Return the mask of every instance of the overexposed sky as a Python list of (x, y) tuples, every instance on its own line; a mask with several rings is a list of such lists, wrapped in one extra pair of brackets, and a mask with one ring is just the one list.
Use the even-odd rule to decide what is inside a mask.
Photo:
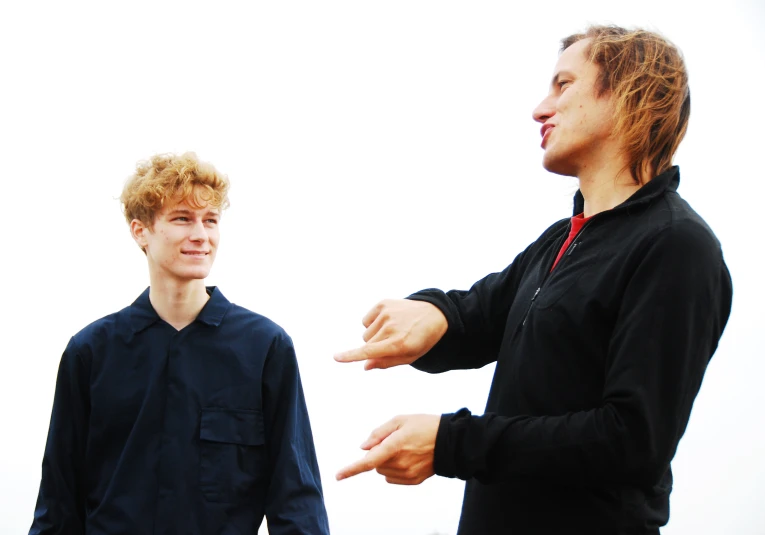
[(539, 130), (530, 113), (546, 93), (561, 38), (595, 21), (660, 30), (683, 49), (688, 66), (693, 100), (690, 129), (676, 159), (681, 169), (680, 192), (711, 225), (720, 240), (734, 281), (734, 307), (728, 328), (710, 366), (674, 463), (675, 485), (666, 535), (765, 534), (765, 364), (761, 227), (765, 62), (765, 6), (758, 0), (690, 4), (676, 0), (629, 2), (597, 1), (528, 3), (431, 1), (129, 2), (74, 2), (4, 2), (0, 8), (0, 140), (7, 232), (3, 237), (0, 402), (0, 534), (26, 533), (32, 518), (58, 363), (69, 337), (89, 323), (131, 303), (149, 283), (144, 257), (130, 239), (117, 199), (136, 162), (158, 152), (193, 151), (231, 177), (231, 207), (222, 221), (222, 243), (209, 284), (218, 285), (230, 300), (280, 322), (295, 341), (313, 428), (332, 531), (334, 535), (455, 534), (464, 483), (435, 477), (418, 487), (391, 486), (374, 473), (335, 483), (335, 471), (362, 455), (358, 447), (374, 427), (399, 413), (482, 411), (494, 368), (430, 376), (408, 368), (364, 372), (361, 365), (338, 365), (331, 355), (361, 344), (361, 316), (382, 297), (402, 297), (423, 287), (466, 288), (488, 272), (500, 270), (555, 220), (569, 216), (576, 180), (547, 174), (542, 168)]

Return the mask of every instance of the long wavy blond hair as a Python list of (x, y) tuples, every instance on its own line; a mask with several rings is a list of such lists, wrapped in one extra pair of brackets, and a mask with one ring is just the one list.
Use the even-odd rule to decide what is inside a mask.
[(169, 154), (157, 154), (147, 161), (138, 162), (135, 173), (126, 181), (120, 200), (123, 206), (124, 215), (128, 223), (136, 219), (151, 228), (159, 211), (170, 202), (186, 202), (196, 210), (206, 205), (222, 210), (229, 206), (228, 196), (229, 184), (228, 178), (220, 173), (210, 164), (199, 161), (195, 153), (188, 152), (181, 155)]
[(582, 39), (592, 39), (587, 52), (590, 60), (600, 68), (597, 90), (599, 97), (609, 91), (614, 100), (616, 120), (615, 133), (624, 140), (627, 153), (629, 170), (636, 183), (643, 184), (670, 167), (675, 153), (687, 130), (690, 113), (690, 94), (687, 71), (682, 55), (676, 46), (659, 34), (641, 29), (629, 30), (621, 27), (596, 25), (588, 27), (585, 32), (566, 37), (561, 43), (561, 52)]

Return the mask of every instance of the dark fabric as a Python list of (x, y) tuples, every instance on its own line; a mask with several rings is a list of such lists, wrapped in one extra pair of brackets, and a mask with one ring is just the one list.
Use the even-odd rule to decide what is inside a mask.
[[(442, 416), (435, 448), (435, 473), (467, 480), (459, 534), (625, 533), (652, 534), (668, 521), (672, 477), (670, 463), (689, 420), (691, 408), (730, 313), (733, 286), (717, 239), (707, 225), (676, 192), (680, 174), (676, 166), (646, 184), (621, 206), (594, 216), (576, 238), (576, 247), (550, 272), (553, 262), (569, 232), (568, 218), (554, 224), (500, 273), (491, 274), (466, 291), (422, 290), (409, 298), (431, 302), (445, 314), (450, 328), (442, 340), (412, 366), (428, 372), (475, 368), (497, 361), (496, 368), (484, 415), (472, 415), (466, 409)], [(576, 193), (574, 214), (582, 213), (584, 199)]]
[(590, 219), (591, 217), (584, 218), (582, 213), (571, 218), (570, 223), (568, 237), (561, 247), (559, 252), (552, 266), (551, 271), (556, 267), (558, 263), (565, 253), (573, 254), (577, 245), (575, 242), (576, 237)]
[(269, 319), (230, 303), (217, 288), (209, 288), (210, 298), (194, 322), (179, 331), (160, 319), (150, 303), (148, 288), (130, 307), (94, 322), (72, 338), (61, 359), (47, 443), (44, 454), (40, 490), (30, 535), (256, 534), (265, 514), (270, 535), (329, 534), (315, 449), (291, 337)]

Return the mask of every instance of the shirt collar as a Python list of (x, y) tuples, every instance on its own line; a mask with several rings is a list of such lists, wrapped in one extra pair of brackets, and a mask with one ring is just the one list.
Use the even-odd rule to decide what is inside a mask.
[(206, 288), (211, 297), (201, 311), (195, 320), (215, 327), (219, 326), (222, 320), (232, 305), (216, 286), (210, 286)]
[[(210, 326), (217, 327), (220, 323), (231, 306), (231, 304), (217, 287), (213, 286), (205, 287), (210, 297), (205, 305), (195, 320), (195, 322), (200, 322)], [(161, 319), (151, 304), (149, 297), (150, 288), (147, 287), (137, 299), (131, 304), (130, 311), (131, 325), (134, 334), (140, 332)]]
[[(614, 208), (614, 210), (629, 207), (648, 202), (668, 191), (676, 191), (679, 185), (680, 179), (679, 166), (672, 166), (669, 169), (658, 175), (636, 191), (631, 197), (621, 204)], [(584, 209), (584, 199), (579, 189), (574, 196), (574, 215), (582, 213)]]

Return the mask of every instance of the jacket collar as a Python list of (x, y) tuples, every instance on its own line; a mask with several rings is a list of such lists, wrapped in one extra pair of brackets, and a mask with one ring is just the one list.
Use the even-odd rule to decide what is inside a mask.
[[(132, 304), (129, 308), (131, 325), (134, 335), (161, 320), (161, 319), (151, 304), (149, 297), (150, 288), (147, 287), (144, 291)], [(195, 320), (195, 322), (200, 322), (213, 327), (217, 327), (231, 306), (231, 304), (216, 286), (206, 287), (210, 297), (209, 299)]]
[[(647, 203), (669, 191), (676, 191), (679, 185), (680, 179), (679, 166), (672, 166), (666, 171), (658, 175), (636, 191), (633, 195), (620, 205), (616, 206), (613, 210), (621, 209)], [(574, 215), (581, 214), (584, 210), (584, 199), (579, 189), (574, 196)]]

